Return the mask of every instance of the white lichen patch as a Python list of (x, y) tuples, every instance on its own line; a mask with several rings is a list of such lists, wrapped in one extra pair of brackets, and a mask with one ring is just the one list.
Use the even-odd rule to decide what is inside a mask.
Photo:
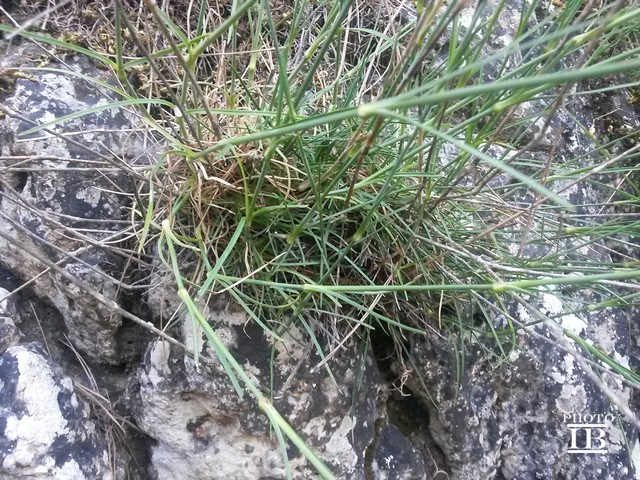
[(188, 314), (186, 314), (182, 322), (182, 334), (184, 339), (184, 343), (190, 355), (197, 352), (202, 354), (205, 343), (204, 332), (198, 323), (196, 319), (194, 319)]
[(72, 79), (55, 73), (46, 73), (41, 75), (41, 84), (43, 88), (40, 91), (40, 95), (44, 98), (54, 98), (58, 101), (66, 104), (70, 106), (75, 106), (80, 110), (84, 104), (77, 100), (76, 90)]
[(592, 337), (596, 345), (605, 352), (610, 352), (615, 351), (615, 340), (616, 336), (613, 330), (614, 326), (610, 324), (612, 322), (606, 322), (601, 324), (593, 326), (593, 333)]
[(261, 374), (260, 369), (256, 366), (248, 361), (244, 361), (243, 368), (249, 377), (257, 384), (259, 384), (259, 378)]
[(517, 313), (519, 318), (522, 323), (526, 324), (532, 321), (531, 316), (528, 310), (522, 304), (518, 304), (517, 309)]
[(162, 340), (158, 340), (154, 345), (150, 352), (150, 358), (151, 365), (155, 368), (160, 372), (168, 374), (170, 371), (168, 364), (168, 360), (170, 355), (171, 350), (169, 342)]
[(566, 354), (564, 358), (565, 367), (565, 371), (566, 371), (569, 378), (573, 377), (575, 360), (573, 356), (569, 354)]
[[(636, 440), (631, 453), (631, 459), (633, 464), (636, 465), (640, 465), (640, 442), (637, 438)], [(634, 478), (637, 480), (640, 480), (640, 468), (636, 468), (635, 474)]]
[(53, 473), (53, 477), (57, 480), (76, 480), (85, 478), (85, 477), (78, 464), (75, 460), (72, 459), (64, 464), (59, 468), (55, 469)]
[(585, 410), (587, 403), (585, 388), (581, 385), (577, 385), (563, 384), (560, 396), (554, 401), (559, 412), (563, 414), (572, 414), (576, 412), (581, 412)]
[(47, 111), (45, 111), (41, 117), (37, 119), (42, 124), (52, 122), (56, 119), (55, 115), (51, 112)]
[(577, 334), (581, 333), (586, 329), (588, 325), (586, 321), (573, 314), (562, 315), (565, 310), (562, 300), (557, 296), (551, 293), (544, 293), (542, 296), (542, 306), (540, 307), (540, 311), (545, 314), (556, 319), (560, 323), (563, 328), (570, 330)]
[[(67, 423), (59, 407), (58, 399), (61, 389), (53, 377), (53, 373), (44, 358), (22, 347), (14, 347), (7, 352), (14, 356), (18, 365), (19, 374), (16, 389), (16, 400), (24, 404), (25, 414), (20, 417), (14, 416), (8, 416), (5, 431), (6, 440), (15, 442), (15, 446), (9, 455), (4, 459), (3, 468), (10, 470), (18, 466), (32, 465), (38, 459), (37, 463), (42, 465), (41, 456), (45, 455), (51, 448), (54, 442), (59, 436), (69, 434)], [(71, 383), (70, 379), (63, 379), (63, 387), (71, 389)], [(56, 462), (51, 459), (54, 466)]]
[(94, 187), (92, 188), (85, 188), (77, 190), (75, 195), (77, 199), (82, 200), (90, 205), (94, 208), (100, 206), (101, 195), (101, 191)]
[(15, 307), (12, 301), (9, 297), (9, 291), (3, 288), (0, 288), (0, 315), (5, 315), (11, 317), (13, 317), (16, 313)]
[(334, 432), (325, 446), (325, 452), (331, 457), (333, 461), (348, 468), (350, 470), (354, 470), (357, 464), (358, 458), (349, 439), (352, 437), (352, 432), (355, 426), (355, 422), (351, 416), (345, 416), (342, 420), (339, 426)]
[(210, 318), (217, 323), (222, 322), (231, 326), (241, 326), (247, 324), (247, 315), (243, 312), (240, 311), (236, 312), (232, 312), (221, 310), (217, 310), (210, 313)]
[(217, 334), (225, 345), (229, 348), (233, 348), (234, 346), (238, 344), (238, 336), (234, 328), (229, 327), (225, 326), (223, 327), (219, 327), (215, 330)]
[(620, 352), (614, 351), (613, 354), (613, 359), (619, 364), (628, 369), (630, 368), (629, 361), (629, 357), (625, 355), (624, 356), (619, 353)]
[(558, 368), (560, 367), (554, 365), (551, 369), (551, 377), (558, 383), (563, 384), (567, 381), (569, 381), (572, 379), (574, 372), (574, 366), (575, 360), (572, 355), (567, 353), (563, 359), (563, 368)]
[(560, 372), (558, 370), (557, 366), (553, 366), (551, 369), (551, 373), (550, 375), (552, 379), (558, 383), (563, 384), (565, 381), (566, 377)]
[(513, 362), (517, 361), (520, 357), (521, 355), (521, 351), (517, 349), (514, 348), (514, 349), (510, 351), (509, 356), (509, 362)]
[(609, 454), (613, 454), (621, 452), (626, 446), (626, 439), (623, 433), (617, 425), (613, 424), (606, 427), (607, 439), (607, 450)]
[(149, 354), (149, 368), (146, 374), (147, 381), (153, 385), (156, 386), (164, 380), (164, 377), (170, 374), (170, 369), (168, 363), (170, 352), (170, 343), (159, 339), (152, 347)]
[(292, 372), (303, 359), (307, 356), (308, 352), (304, 345), (304, 335), (296, 325), (291, 325), (287, 331), (282, 337), (282, 341), (276, 341), (274, 345), (277, 352), (276, 359), (276, 364), (279, 371), (282, 375), (287, 375)]

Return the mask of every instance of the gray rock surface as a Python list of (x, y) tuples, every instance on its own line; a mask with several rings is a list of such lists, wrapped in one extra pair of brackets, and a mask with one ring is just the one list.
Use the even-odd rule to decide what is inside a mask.
[[(636, 478), (630, 459), (631, 452), (625, 443), (625, 435), (633, 449), (634, 431), (623, 419), (618, 417), (599, 389), (588, 379), (572, 356), (559, 351), (556, 345), (541, 339), (518, 335), (517, 349), (512, 352), (508, 362), (500, 365), (486, 357), (486, 346), (469, 347), (461, 360), (453, 347), (434, 338), (415, 345), (413, 351), (421, 380), (413, 379), (411, 385), (430, 405), (431, 422), (429, 431), (442, 449), (452, 478), (464, 479), (517, 478), (627, 479)], [(571, 430), (568, 425), (574, 423), (599, 423), (573, 421), (573, 415), (609, 415), (605, 430), (606, 455), (570, 454)], [(620, 398), (628, 402), (631, 389), (620, 385), (609, 385)], [(455, 375), (457, 361), (464, 372), (458, 390)], [(578, 438), (577, 446), (587, 445), (584, 430)]]
[(89, 407), (76, 395), (71, 379), (64, 374), (58, 365), (49, 360), (39, 344), (29, 343), (8, 348), (0, 358), (0, 477), (20, 479), (66, 479), (70, 480), (109, 479), (113, 478), (108, 461), (109, 457), (107, 447), (90, 415)]
[[(133, 415), (141, 429), (156, 440), (152, 458), (154, 477), (161, 479), (182, 478), (186, 479), (225, 478), (282, 478), (285, 472), (282, 456), (265, 416), (256, 409), (255, 401), (247, 393), (243, 400), (239, 399), (224, 370), (218, 362), (196, 366), (191, 356), (169, 346), (166, 342), (159, 341), (151, 344), (132, 387)], [(212, 323), (235, 357), (263, 388), (271, 382), (274, 389), (273, 404), (333, 469), (339, 478), (364, 478), (364, 454), (373, 437), (376, 409), (377, 372), (371, 356), (362, 359), (352, 355), (340, 355), (330, 365), (335, 383), (324, 368), (316, 372), (310, 369), (319, 360), (312, 352), (308, 339), (295, 326), (285, 336), (283, 342), (274, 344), (273, 360), (269, 341), (261, 328), (246, 322), (245, 314), (233, 311), (212, 309), (209, 313)], [(287, 452), (297, 478), (308, 478), (313, 473), (297, 451), (293, 449)], [(201, 330), (195, 338), (203, 353), (215, 358), (214, 352), (203, 342)], [(363, 385), (361, 389), (355, 388), (360, 368)], [(191, 331), (190, 318), (185, 318), (184, 331)]]
[[(129, 328), (118, 315), (56, 272), (40, 275), (46, 267), (38, 258), (60, 263), (61, 267), (106, 298), (117, 300), (122, 293), (119, 275), (124, 259), (100, 246), (101, 242), (117, 245), (117, 240), (125, 235), (117, 232), (126, 228), (126, 199), (121, 189), (131, 190), (131, 180), (124, 172), (125, 164), (117, 172), (103, 158), (127, 148), (130, 154), (136, 151), (135, 137), (131, 135), (131, 123), (122, 111), (105, 110), (50, 127), (57, 135), (41, 131), (26, 135), (21, 134), (36, 125), (113, 101), (109, 94), (81, 77), (52, 71), (42, 71), (17, 77), (12, 94), (2, 102), (15, 116), (5, 116), (0, 122), (0, 153), (5, 159), (5, 167), (21, 161), (26, 167), (22, 169), (12, 169), (2, 178), (0, 203), (0, 230), (6, 237), (0, 237), (0, 264), (24, 281), (33, 279), (39, 296), (54, 305), (64, 320), (70, 340), (84, 355), (111, 363), (121, 363), (129, 359), (133, 353), (126, 343), (122, 343), (123, 331)], [(28, 64), (42, 53), (33, 45), (12, 45), (0, 62), (0, 69)], [(92, 78), (107, 78), (84, 58), (66, 58), (66, 67)]]

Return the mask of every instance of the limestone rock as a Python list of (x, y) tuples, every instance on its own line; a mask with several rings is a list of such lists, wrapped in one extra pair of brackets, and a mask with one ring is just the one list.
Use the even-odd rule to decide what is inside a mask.
[(38, 344), (11, 346), (0, 358), (0, 474), (1, 478), (58, 479), (79, 480), (88, 479), (113, 479), (109, 467), (107, 446), (98, 434), (96, 426), (91, 419), (88, 407), (75, 393), (72, 382), (46, 355)]
[[(104, 159), (126, 148), (130, 156), (137, 151), (130, 120), (120, 109), (107, 109), (48, 127), (59, 135), (43, 131), (23, 135), (31, 127), (115, 101), (112, 94), (84, 78), (107, 79), (106, 75), (84, 58), (75, 57), (66, 59), (66, 68), (75, 74), (44, 70), (21, 76), (15, 82), (13, 94), (2, 103), (14, 114), (0, 120), (0, 155), (21, 159), (27, 167), (6, 172), (0, 200), (0, 230), (5, 236), (0, 239), (1, 265), (26, 282), (36, 276), (35, 285), (39, 296), (54, 305), (63, 316), (71, 342), (86, 355), (110, 363), (123, 363), (133, 354), (121, 341), (122, 330), (128, 328), (119, 316), (78, 286), (54, 271), (38, 276), (46, 267), (38, 258), (58, 262), (70, 274), (104, 297), (118, 301), (123, 291), (118, 279), (125, 260), (100, 244), (107, 241), (112, 246), (122, 235), (118, 233), (126, 222), (127, 199), (119, 190), (131, 191), (131, 182), (123, 163), (117, 170)], [(32, 45), (11, 46), (0, 62), (0, 68), (19, 67), (35, 55)]]
[[(255, 402), (248, 393), (240, 400), (219, 361), (196, 366), (191, 357), (161, 341), (151, 343), (131, 390), (134, 416), (139, 426), (157, 442), (152, 457), (154, 476), (159, 479), (281, 478), (285, 472), (281, 451), (265, 416), (260, 413)], [(242, 313), (213, 309), (209, 313), (213, 325), (238, 361), (262, 387), (271, 383), (274, 389), (273, 404), (278, 410), (340, 478), (364, 478), (365, 451), (373, 439), (378, 382), (374, 364), (370, 355), (363, 359), (348, 353), (340, 354), (330, 366), (334, 381), (325, 369), (312, 370), (314, 363), (320, 360), (313, 352), (308, 340), (294, 325), (281, 342), (273, 343), (274, 355), (271, 359), (269, 339), (259, 326), (247, 322)], [(294, 447), (287, 451), (296, 478), (308, 478), (314, 472)], [(210, 358), (217, 358), (198, 332), (194, 345)], [(362, 387), (356, 388), (359, 369), (363, 369)], [(184, 328), (189, 330), (193, 327), (188, 322)]]

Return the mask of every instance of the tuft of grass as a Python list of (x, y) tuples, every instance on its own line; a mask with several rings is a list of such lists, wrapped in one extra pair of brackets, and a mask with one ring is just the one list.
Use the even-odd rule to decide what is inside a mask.
[[(422, 335), (435, 325), (470, 338), (487, 335), (496, 341), (505, 357), (515, 345), (515, 332), (526, 328), (509, 315), (508, 303), (542, 295), (551, 286), (563, 286), (563, 295), (582, 312), (638, 305), (639, 261), (623, 254), (610, 263), (593, 259), (620, 244), (633, 243), (640, 233), (638, 217), (613, 214), (617, 209), (638, 206), (638, 147), (624, 143), (638, 133), (628, 132), (567, 159), (556, 155), (561, 139), (551, 121), (573, 96), (596, 94), (578, 87), (590, 79), (614, 79), (605, 90), (638, 88), (640, 11), (619, 1), (594, 9), (573, 0), (550, 12), (541, 1), (523, 2), (510, 38), (498, 37), (498, 21), (514, 12), (505, 0), (470, 5), (463, 1), (406, 4), (398, 1), (294, 1), (238, 0), (215, 9), (208, 1), (188, 2), (187, 14), (163, 11), (151, 0), (135, 6), (115, 0), (109, 27), (116, 41), (114, 49), (74, 45), (30, 31), (19, 31), (25, 38), (92, 57), (113, 71), (121, 85), (111, 88), (122, 98), (104, 108), (135, 107), (153, 132), (166, 140), (167, 149), (148, 173), (134, 210), (140, 254), (155, 246), (174, 276), (187, 311), (202, 327), (240, 395), (247, 388), (271, 422), (286, 458), (284, 436), (296, 444), (325, 479), (332, 473), (293, 431), (232, 357), (196, 306), (198, 297), (227, 294), (276, 342), (293, 322), (304, 326), (330, 374), (329, 360), (353, 334), (366, 340), (371, 330), (382, 329), (400, 346), (406, 333)], [(586, 218), (567, 200), (575, 185), (596, 187), (607, 192), (596, 215)], [(564, 332), (598, 361), (637, 385), (639, 376), (569, 332)], [(597, 291), (593, 304), (581, 300), (579, 291)], [(486, 322), (478, 328), (469, 312), (481, 312)], [(509, 319), (507, 326), (491, 323), (498, 313)], [(527, 245), (537, 245), (542, 253), (532, 254)], [(61, 118), (27, 133), (70, 119)]]

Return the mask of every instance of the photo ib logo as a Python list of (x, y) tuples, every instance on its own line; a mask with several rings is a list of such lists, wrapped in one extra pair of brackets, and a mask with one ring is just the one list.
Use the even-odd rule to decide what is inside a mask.
[(604, 454), (608, 453), (606, 441), (606, 430), (613, 422), (614, 416), (610, 414), (597, 414), (593, 415), (589, 414), (573, 414), (571, 415), (564, 415), (564, 420), (570, 432), (570, 441), (568, 453), (573, 454)]

